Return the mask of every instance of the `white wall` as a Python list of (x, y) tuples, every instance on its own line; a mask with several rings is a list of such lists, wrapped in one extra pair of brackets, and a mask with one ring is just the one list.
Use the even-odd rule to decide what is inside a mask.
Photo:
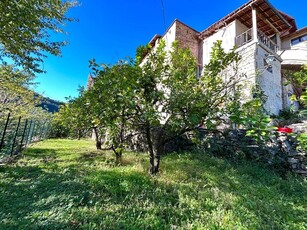
[[(153, 51), (150, 52), (155, 52), (162, 38), (164, 41), (165, 41), (166, 47), (165, 49), (168, 51), (171, 51), (171, 47), (176, 38), (176, 22), (177, 24), (176, 20), (166, 32), (163, 37), (159, 39), (156, 40), (154, 46)], [(145, 56), (145, 57), (142, 61), (140, 65), (141, 66), (142, 66), (147, 62), (148, 58), (148, 56)]]
[(291, 45), (291, 40), (297, 37), (300, 37), (298, 36), (294, 37), (293, 37), (283, 40), (282, 39), (281, 45), (281, 49), (284, 50), (291, 49), (295, 49), (306, 48), (307, 46), (307, 41), (301, 42), (295, 45)]
[(236, 25), (236, 36), (237, 36), (243, 33), (249, 29), (252, 29), (245, 26), (245, 25), (240, 22), (240, 21), (237, 20), (235, 21)]
[(176, 38), (176, 26), (177, 22), (175, 21), (173, 24), (167, 31), (163, 37), (164, 40), (166, 44), (166, 50), (170, 51), (171, 49), (171, 47)]
[(210, 55), (213, 45), (217, 40), (221, 40), (222, 42), (222, 46), (226, 52), (227, 52), (234, 48), (235, 44), (235, 37), (243, 33), (249, 29), (239, 21), (238, 20), (234, 20), (233, 22), (226, 26), (220, 29), (215, 33), (209, 37), (203, 40), (203, 64), (205, 65), (209, 63), (210, 59)]
[(222, 42), (222, 46), (227, 53), (229, 51), (234, 47), (235, 43), (235, 39), (237, 30), (236, 25), (236, 20), (225, 27), (216, 31), (216, 33), (205, 39), (204, 38), (203, 45), (203, 65), (205, 65), (209, 63), (210, 59), (210, 55), (213, 45), (217, 40), (221, 40)]
[(304, 34), (299, 34), (301, 35), (291, 37), (283, 40), (282, 42), (281, 49), (283, 50), (281, 53), (281, 57), (283, 60), (283, 65), (298, 65), (307, 64), (307, 41), (301, 42), (295, 45), (293, 45), (291, 44), (291, 40)]

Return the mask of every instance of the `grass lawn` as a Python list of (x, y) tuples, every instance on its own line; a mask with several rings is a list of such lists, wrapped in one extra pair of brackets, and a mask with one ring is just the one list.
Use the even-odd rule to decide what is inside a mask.
[(307, 183), (300, 178), (290, 175), (284, 180), (267, 170), (254, 164), (246, 162), (235, 164), (208, 156), (203, 153), (189, 153), (171, 154), (162, 158), (161, 167), (161, 172), (158, 176), (152, 177), (147, 174), (148, 160), (146, 154), (124, 153), (124, 161), (122, 166), (115, 166), (112, 152), (94, 150), (94, 142), (87, 140), (48, 140), (36, 144), (24, 151), (22, 157), (17, 163), (0, 167), (0, 229), (292, 229), (296, 230), (307, 229)]

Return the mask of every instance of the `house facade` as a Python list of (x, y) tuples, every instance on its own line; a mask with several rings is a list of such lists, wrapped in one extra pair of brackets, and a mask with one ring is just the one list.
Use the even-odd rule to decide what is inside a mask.
[(292, 86), (284, 84), (286, 77), (293, 71), (299, 70), (303, 64), (307, 64), (307, 27), (300, 29), (296, 26), (295, 19), (275, 8), (266, 0), (251, 0), (201, 32), (197, 31), (176, 19), (163, 36), (155, 35), (150, 42), (152, 47), (156, 46), (161, 38), (165, 40), (167, 49), (171, 49), (172, 44), (176, 39), (181, 47), (185, 47), (190, 49), (197, 62), (199, 73), (201, 73), (203, 67), (210, 62), (210, 53), (214, 44), (217, 40), (221, 40), (223, 48), (228, 51), (236, 47), (242, 58), (239, 66), (240, 72), (248, 76), (244, 89), (244, 93), (247, 97), (251, 97), (252, 88), (257, 83), (263, 91), (267, 98), (265, 105), (266, 110), (271, 114), (277, 114), (282, 110), (290, 107), (291, 103), (290, 99), (291, 95), (295, 93)]

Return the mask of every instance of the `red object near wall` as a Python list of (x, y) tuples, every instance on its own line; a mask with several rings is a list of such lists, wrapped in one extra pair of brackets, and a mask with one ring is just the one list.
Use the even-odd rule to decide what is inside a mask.
[(278, 130), (279, 132), (286, 133), (291, 133), (294, 131), (290, 128), (286, 127), (279, 127)]

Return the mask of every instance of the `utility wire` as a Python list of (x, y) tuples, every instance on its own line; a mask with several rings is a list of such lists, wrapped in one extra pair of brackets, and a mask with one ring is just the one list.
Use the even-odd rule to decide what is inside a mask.
[(166, 29), (166, 22), (165, 13), (164, 0), (161, 0), (162, 12), (163, 19), (164, 25), (164, 29), (166, 32), (167, 27)]

